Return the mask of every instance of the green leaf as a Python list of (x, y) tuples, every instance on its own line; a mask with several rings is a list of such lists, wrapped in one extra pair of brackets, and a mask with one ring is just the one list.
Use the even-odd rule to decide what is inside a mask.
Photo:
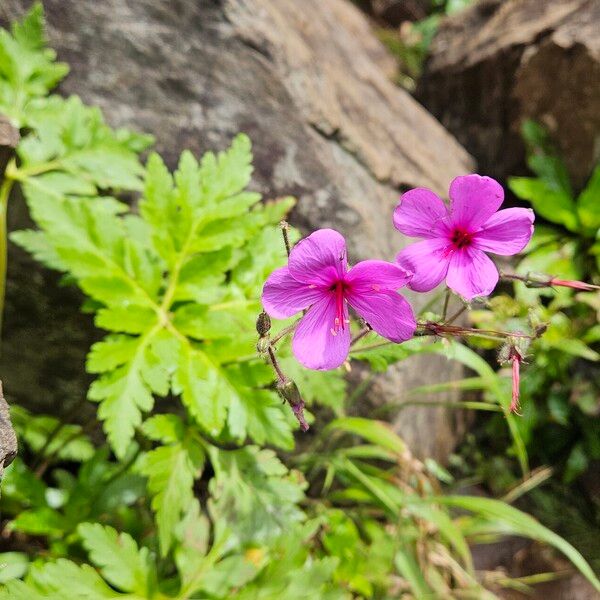
[(230, 308), (219, 309), (218, 305), (214, 307), (205, 306), (194, 304), (187, 304), (176, 310), (173, 317), (173, 323), (178, 330), (190, 337), (199, 340), (226, 338), (238, 335), (240, 331), (252, 329), (253, 316), (258, 312), (258, 303), (254, 304), (252, 310), (248, 310), (248, 303), (244, 301), (236, 306), (235, 304)]
[(337, 430), (357, 435), (383, 448), (390, 450), (396, 454), (401, 454), (405, 453), (407, 449), (405, 444), (401, 438), (393, 431), (390, 425), (381, 421), (358, 417), (344, 417), (332, 420), (327, 427), (326, 431), (333, 430)]
[[(134, 140), (136, 147), (141, 139), (126, 131), (114, 131), (106, 125), (98, 108), (85, 106), (76, 95), (66, 99), (54, 96), (44, 101), (30, 106), (28, 110), (28, 125), (34, 130), (23, 139), (18, 148), (18, 154), (21, 160), (15, 176), (18, 180), (25, 180), (47, 194), (56, 197), (66, 194), (92, 195), (101, 189), (114, 189), (137, 190), (141, 189), (140, 177), (143, 172), (135, 150), (131, 147)], [(145, 145), (149, 144), (152, 139), (145, 139)]]
[(214, 364), (209, 361), (205, 354), (194, 350), (189, 345), (184, 345), (180, 354), (180, 360), (175, 378), (182, 397), (182, 401), (193, 418), (208, 432), (214, 436), (218, 435), (223, 428), (232, 391), (231, 385), (220, 373)]
[(7, 587), (10, 599), (35, 600), (42, 598), (56, 600), (67, 598), (116, 598), (121, 596), (109, 587), (92, 567), (84, 564), (80, 566), (66, 559), (58, 559), (54, 562), (48, 562), (32, 565), (25, 582), (10, 582)]
[(254, 446), (247, 446), (238, 450), (230, 451), (221, 451), (214, 447), (210, 449), (210, 457), (216, 476), (210, 481), (209, 486), (212, 498), (210, 509), (213, 517), (225, 519), (241, 541), (265, 541), (277, 536), (297, 522), (303, 520), (304, 516), (298, 505), (304, 497), (303, 490), (305, 486), (298, 473), (288, 471), (271, 450), (260, 450)]
[(575, 203), (570, 195), (563, 190), (551, 188), (548, 183), (540, 179), (521, 177), (511, 177), (508, 182), (509, 188), (519, 197), (529, 201), (536, 212), (551, 222), (561, 224), (571, 231), (578, 231), (579, 225)]
[(40, 231), (30, 230), (22, 230), (9, 233), (10, 240), (27, 251), (39, 262), (55, 270), (64, 271), (64, 267), (58, 255), (44, 233)]
[(586, 186), (579, 196), (577, 202), (577, 211), (582, 224), (586, 228), (594, 235), (600, 226), (600, 164), (594, 170), (591, 177)]
[(140, 547), (128, 533), (119, 533), (111, 527), (104, 526), (99, 523), (81, 523), (78, 528), (78, 533), (82, 540), (83, 545), (88, 552), (92, 562), (99, 567), (104, 578), (115, 587), (125, 592), (131, 592), (146, 598), (149, 592), (150, 566), (148, 550)]
[[(22, 507), (39, 507), (46, 506), (46, 485), (39, 479), (34, 474), (25, 464), (18, 455), (13, 462), (7, 467), (1, 482), (2, 486), (2, 497), (4, 501), (9, 500), (16, 502)], [(11, 409), (11, 414), (14, 414), (14, 405)]]
[(20, 22), (13, 23), (10, 33), (5, 30), (0, 30), (0, 112), (8, 116), (18, 128), (30, 125), (28, 117), (30, 107), (37, 99), (44, 98), (48, 93), (68, 72), (67, 64), (55, 62), (56, 54), (45, 45), (43, 9), (41, 3), (36, 2)]
[(82, 461), (88, 460), (94, 454), (94, 448), (88, 436), (83, 433), (81, 426), (63, 423), (57, 418), (45, 415), (32, 415), (24, 409), (12, 410), (14, 425), (19, 434), (20, 439), (26, 443), (34, 453), (41, 454), (43, 448), (43, 456), (56, 458), (61, 460)]
[(539, 124), (531, 120), (526, 120), (522, 126), (522, 134), (528, 146), (528, 153), (527, 162), (531, 170), (535, 173), (551, 187), (555, 189), (563, 190), (567, 195), (572, 196), (572, 190), (567, 168), (564, 162), (560, 159), (547, 131)]
[(141, 306), (132, 305), (128, 306), (119, 306), (100, 309), (97, 313), (95, 320), (96, 327), (112, 331), (133, 334), (141, 334), (156, 325), (158, 318), (157, 313), (151, 308)]
[(242, 362), (241, 364), (228, 366), (225, 371), (227, 379), (236, 391), (230, 398), (228, 421), (229, 433), (242, 442), (248, 435), (260, 445), (269, 444), (288, 450), (293, 448), (292, 428), (290, 423), (297, 424), (291, 417), (289, 410), (283, 404), (279, 396), (271, 390), (256, 389), (270, 384), (273, 378), (273, 374), (270, 368), (262, 362)]
[(502, 533), (510, 533), (539, 541), (551, 545), (563, 553), (592, 585), (600, 592), (600, 582), (582, 555), (565, 540), (542, 525), (532, 517), (505, 503), (494, 499), (470, 496), (445, 496), (437, 499), (440, 503), (452, 506), (475, 513), (491, 521), (502, 525)]
[(145, 421), (142, 427), (143, 434), (153, 441), (159, 441), (165, 444), (171, 443), (175, 443), (183, 439), (185, 431), (184, 425), (180, 418), (176, 415), (170, 414), (159, 414), (151, 417)]
[(240, 192), (248, 185), (252, 171), (252, 156), (250, 139), (245, 134), (239, 134), (233, 141), (229, 150), (216, 155), (211, 152), (206, 153), (202, 158), (199, 176), (202, 190), (202, 195), (209, 202), (216, 202)]
[(12, 529), (33, 535), (60, 536), (68, 527), (68, 521), (57, 511), (47, 506), (21, 512), (11, 524)]
[(565, 470), (563, 476), (563, 480), (567, 485), (571, 483), (586, 471), (589, 465), (589, 460), (581, 443), (574, 446), (569, 455), (565, 466)]
[(207, 551), (211, 532), (209, 519), (201, 512), (198, 500), (193, 500), (190, 504), (185, 515), (175, 529), (177, 542), (174, 554), (174, 558), (181, 580), (181, 587), (184, 589), (188, 587), (195, 587), (193, 583), (199, 573), (203, 574)]
[(269, 444), (287, 450), (293, 450), (294, 444), (289, 416), (291, 416), (276, 393), (265, 390), (255, 390), (249, 388), (240, 390), (238, 395), (232, 398), (229, 410), (228, 423), (230, 433), (241, 441), (245, 439), (247, 435), (258, 444), (264, 445)]
[(154, 435), (161, 436), (164, 440), (172, 439), (173, 435), (178, 435), (177, 442), (159, 447), (145, 454), (142, 458), (139, 466), (140, 472), (148, 478), (148, 488), (152, 496), (152, 508), (156, 514), (159, 542), (162, 555), (166, 555), (173, 544), (175, 527), (181, 521), (183, 513), (188, 510), (193, 500), (193, 486), (195, 478), (199, 476), (204, 464), (204, 452), (201, 445), (192, 436), (182, 431), (183, 427), (173, 427), (174, 423), (170, 422), (169, 431), (164, 430), (167, 426), (166, 421), (154, 422), (145, 427)]
[(143, 336), (136, 339), (136, 344), (129, 361), (113, 370), (105, 372), (92, 385), (88, 393), (89, 399), (100, 402), (98, 417), (105, 422), (104, 427), (111, 445), (118, 457), (123, 457), (134, 434), (135, 428), (141, 424), (143, 412), (147, 412), (152, 409), (154, 402), (151, 389), (147, 381), (144, 377), (144, 370), (148, 368), (147, 359), (147, 349), (160, 329), (155, 328)]
[(139, 344), (139, 340), (133, 337), (122, 335), (112, 335), (107, 337), (102, 341), (95, 343), (91, 348), (86, 360), (86, 368), (89, 373), (101, 373), (114, 370), (116, 368), (129, 362), (130, 358), (136, 351)]
[(28, 570), (29, 560), (27, 554), (20, 552), (4, 552), (0, 554), (0, 583), (5, 583), (11, 580), (22, 578)]
[(374, 372), (385, 372), (389, 366), (405, 359), (412, 355), (415, 352), (411, 345), (406, 343), (400, 344), (389, 343), (379, 338), (375, 338), (375, 342), (371, 336), (366, 336), (351, 352), (351, 359), (366, 361)]
[(414, 552), (410, 549), (397, 552), (395, 558), (395, 565), (399, 572), (408, 583), (416, 597), (426, 600), (428, 599), (433, 600), (435, 595), (425, 580), (418, 564), (414, 556)]
[[(334, 580), (334, 574), (340, 561), (334, 557), (316, 558), (310, 554), (311, 539), (315, 534), (315, 522), (310, 522), (303, 526), (288, 525), (285, 534), (276, 539), (271, 547), (273, 559), (268, 562), (256, 578), (235, 592), (236, 600), (254, 600), (258, 597), (262, 600), (311, 600), (315, 598), (322, 600), (346, 600), (350, 597), (347, 591)], [(304, 543), (297, 543), (300, 539)]]
[[(112, 132), (104, 124), (99, 113), (85, 109), (72, 98), (72, 115), (63, 114), (65, 107), (54, 101), (36, 114), (40, 124), (33, 136), (24, 140), (21, 151), (23, 162), (19, 172), (32, 215), (42, 232), (33, 243), (28, 233), (16, 237), (49, 264), (67, 272), (90, 298), (85, 307), (96, 312), (95, 324), (113, 333), (93, 346), (88, 357), (87, 371), (101, 375), (91, 386), (87, 397), (101, 403), (98, 411), (110, 444), (118, 457), (122, 459), (145, 413), (153, 408), (155, 395), (179, 394), (188, 415), (212, 436), (225, 435), (241, 441), (249, 436), (259, 442), (292, 449), (292, 419), (269, 388), (274, 374), (257, 377), (259, 360), (249, 360), (255, 353), (254, 321), (265, 271), (286, 260), (280, 249), (274, 258), (265, 259), (266, 243), (277, 231), (266, 226), (282, 216), (292, 203), (291, 199), (260, 205), (256, 194), (244, 191), (251, 173), (250, 143), (244, 135), (235, 139), (227, 152), (206, 155), (199, 163), (190, 152), (183, 153), (176, 173), (172, 177), (157, 154), (150, 157), (138, 217), (124, 204), (110, 197), (90, 198), (109, 183), (83, 173), (88, 167), (102, 177), (102, 169), (83, 160), (91, 147), (110, 153), (135, 152), (141, 142), (126, 132)], [(134, 187), (132, 182), (119, 181), (117, 169), (110, 185)], [(128, 173), (138, 173), (130, 164)]]
[(326, 371), (313, 371), (303, 368), (295, 358), (289, 357), (280, 361), (283, 370), (297, 385), (305, 402), (310, 404), (314, 403), (331, 408), (337, 416), (341, 416), (346, 399), (347, 385), (343, 374), (340, 370)]

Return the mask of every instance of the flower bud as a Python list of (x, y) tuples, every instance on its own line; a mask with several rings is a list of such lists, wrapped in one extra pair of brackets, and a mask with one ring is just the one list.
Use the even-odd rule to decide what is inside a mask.
[(300, 392), (295, 382), (289, 379), (284, 380), (277, 383), (277, 390), (284, 400), (285, 400), (292, 406), (296, 406), (304, 403), (301, 397)]
[(510, 359), (512, 363), (512, 397), (510, 407), (510, 412), (513, 413), (519, 414), (520, 400), (520, 365), (522, 361), (522, 357), (518, 350), (514, 346), (510, 353)]
[(531, 288), (542, 288), (547, 287), (551, 285), (549, 275), (542, 273), (528, 272), (525, 280), (524, 281), (526, 287)]
[(309, 428), (304, 416), (304, 402), (300, 394), (300, 392), (295, 382), (289, 379), (285, 379), (277, 383), (277, 390), (283, 399), (289, 403), (295, 416), (298, 421), (302, 431), (306, 432)]
[(271, 320), (269, 316), (266, 312), (262, 311), (259, 315), (256, 322), (256, 329), (259, 335), (263, 338), (268, 334), (271, 328)]
[(258, 353), (261, 354), (265, 354), (268, 350), (270, 342), (269, 338), (267, 337), (260, 337), (257, 343), (256, 348)]

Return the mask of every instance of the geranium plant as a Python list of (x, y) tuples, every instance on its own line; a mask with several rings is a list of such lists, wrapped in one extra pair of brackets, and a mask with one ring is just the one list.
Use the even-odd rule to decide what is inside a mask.
[[(380, 371), (412, 354), (430, 352), (450, 355), (477, 370), (496, 395), (486, 409), (504, 412), (511, 428), (515, 418), (492, 369), (475, 352), (453, 339), (442, 345), (438, 338), (488, 337), (511, 348), (542, 333), (487, 331), (454, 324), (455, 316), (425, 314), (417, 317), (398, 290), (413, 281), (416, 271), (405, 266), (371, 259), (349, 268), (343, 236), (331, 230), (316, 231), (293, 247), (299, 233), (280, 222), (295, 204), (292, 198), (264, 202), (247, 188), (252, 172), (251, 140), (241, 133), (226, 150), (197, 157), (184, 151), (173, 173), (155, 153), (143, 164), (139, 154), (151, 145), (150, 137), (108, 127), (99, 111), (78, 99), (47, 95), (67, 70), (44, 45), (42, 9), (37, 4), (22, 22), (0, 36), (0, 109), (21, 129), (22, 140), (2, 179), (2, 196), (10, 211), (11, 190), (20, 185), (36, 228), (11, 234), (12, 240), (84, 293), (86, 309), (106, 336), (91, 347), (85, 367), (95, 377), (86, 398), (98, 404), (97, 419), (75, 424), (20, 408), (6, 389), (21, 447), (2, 483), (2, 538), (7, 551), (0, 555), (0, 598), (256, 599), (290, 600), (410, 597), (492, 597), (487, 578), (474, 568), (469, 544), (480, 537), (513, 533), (548, 543), (564, 553), (599, 591), (600, 583), (579, 551), (526, 514), (497, 499), (446, 494), (440, 482), (448, 477), (441, 466), (417, 460), (387, 422), (347, 413), (354, 408), (340, 366), (358, 360)], [(463, 220), (453, 253), (473, 254), (465, 240), (483, 239), (477, 227), (498, 238), (496, 204), (476, 223)], [(296, 322), (273, 326), (261, 307), (277, 319), (305, 312)], [(296, 451), (294, 432), (316, 423)], [(293, 333), (291, 348), (303, 367), (291, 357), (287, 337)], [(133, 193), (140, 200), (133, 207), (124, 200)], [(526, 242), (521, 231), (510, 249)], [(464, 514), (456, 519), (451, 507), (459, 507)], [(254, 322), (258, 312), (258, 351)]]

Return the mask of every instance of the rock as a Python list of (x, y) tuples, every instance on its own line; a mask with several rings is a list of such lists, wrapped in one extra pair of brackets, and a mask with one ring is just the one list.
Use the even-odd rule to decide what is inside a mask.
[(407, 21), (415, 21), (420, 20), (426, 17), (431, 4), (428, 0), (361, 0), (360, 4), (363, 9), (380, 21), (391, 27), (396, 27)]
[(9, 466), (16, 456), (17, 452), (17, 439), (10, 418), (9, 408), (2, 392), (2, 385), (0, 381), (0, 482), (4, 473), (4, 468)]
[[(195, 2), (191, 0), (141, 0), (125, 3), (120, 0), (45, 0), (50, 40), (62, 60), (71, 64), (71, 74), (60, 88), (63, 94), (79, 93), (86, 102), (101, 106), (111, 124), (136, 128), (156, 135), (158, 149), (172, 167), (182, 149), (189, 148), (196, 153), (225, 147), (236, 133), (243, 130), (253, 139), (256, 169), (253, 185), (268, 198), (292, 193), (300, 200), (290, 220), (306, 232), (321, 227), (335, 227), (347, 236), (351, 258), (393, 257), (405, 242), (390, 223), (399, 190), (414, 186), (428, 186), (443, 194), (453, 176), (473, 170), (471, 157), (420, 105), (387, 78), (394, 64), (358, 9), (344, 0), (306, 0), (301, 3), (290, 0), (231, 0)], [(399, 428), (419, 454), (444, 459), (457, 438), (446, 408), (410, 409), (403, 411)], [(455, 367), (444, 360), (427, 357), (406, 362), (386, 378), (386, 400), (402, 401), (409, 377), (422, 383), (459, 376)], [(29, 0), (3, 0), (0, 18), (22, 13)], [(7, 336), (15, 340), (22, 334), (7, 326)], [(38, 327), (52, 327), (47, 314)], [(16, 305), (24, 300), (11, 296)]]
[(477, 159), (480, 171), (502, 179), (524, 169), (524, 148), (519, 132), (520, 124), (527, 118), (536, 119), (548, 128), (563, 154), (576, 187), (582, 186), (600, 157), (600, 37), (597, 32), (600, 21), (600, 2), (596, 0), (482, 0), (473, 6), (445, 20), (433, 40), (430, 56), (417, 90), (417, 97), (465, 146)]

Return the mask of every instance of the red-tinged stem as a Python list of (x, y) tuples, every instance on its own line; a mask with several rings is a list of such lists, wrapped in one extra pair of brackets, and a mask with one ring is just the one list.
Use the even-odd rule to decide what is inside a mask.
[(510, 411), (513, 413), (519, 414), (520, 384), (520, 365), (522, 358), (519, 352), (513, 347), (510, 353), (510, 358), (512, 362), (512, 398), (510, 407)]
[(600, 286), (574, 280), (564, 280), (556, 278), (552, 278), (549, 285), (556, 286), (568, 287), (585, 291), (589, 291), (600, 290)]
[(465, 335), (480, 336), (493, 336), (499, 338), (506, 338), (510, 337), (531, 339), (532, 336), (525, 334), (512, 332), (481, 329), (457, 326), (448, 324), (444, 324), (428, 321), (423, 323), (419, 323), (417, 331), (419, 335), (440, 335), (445, 334), (459, 337)]
[(282, 372), (278, 362), (271, 346), (269, 346), (267, 351), (269, 356), (270, 361), (278, 377), (279, 383), (284, 383), (287, 379), (283, 372)]

